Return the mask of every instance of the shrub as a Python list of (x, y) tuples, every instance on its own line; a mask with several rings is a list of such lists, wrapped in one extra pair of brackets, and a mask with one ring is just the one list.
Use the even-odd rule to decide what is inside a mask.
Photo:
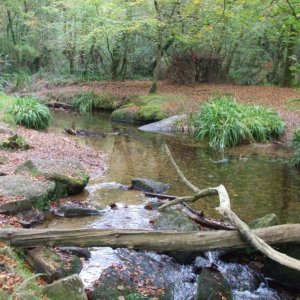
[(209, 101), (205, 103), (197, 114), (191, 117), (191, 124), (194, 128), (195, 134), (198, 139), (207, 139), (210, 146), (215, 149), (223, 149), (226, 147), (231, 147), (243, 143), (248, 143), (253, 141), (264, 142), (273, 138), (277, 138), (284, 132), (284, 124), (276, 112), (260, 106), (246, 105), (235, 102), (233, 98), (228, 96), (217, 97), (212, 97)]
[(297, 167), (300, 167), (300, 129), (296, 129), (293, 134), (293, 136), (292, 145), (295, 152), (294, 156), (292, 158), (292, 164)]
[(45, 105), (41, 104), (34, 99), (30, 98), (18, 98), (15, 104), (10, 106), (8, 109), (9, 114), (13, 115), (15, 123), (26, 127), (35, 129), (40, 130), (44, 130), (48, 128), (51, 119), (51, 115), (49, 109)]
[(86, 92), (79, 95), (74, 98), (73, 102), (73, 106), (74, 108), (79, 110), (80, 112), (90, 114), (92, 111), (97, 110), (112, 111), (117, 108), (118, 104), (118, 101), (114, 99), (111, 95), (107, 94), (97, 94), (92, 91), (90, 92)]

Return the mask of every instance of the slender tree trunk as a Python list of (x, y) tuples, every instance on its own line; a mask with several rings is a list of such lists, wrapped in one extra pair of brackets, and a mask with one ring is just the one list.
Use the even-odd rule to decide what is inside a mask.
[(12, 38), (13, 44), (16, 45), (16, 40), (15, 33), (13, 28), (13, 24), (10, 10), (7, 10), (8, 22), (8, 27), (10, 30)]
[(162, 52), (162, 31), (158, 29), (157, 49), (156, 58), (156, 65), (154, 69), (153, 76), (152, 84), (150, 90), (149, 89), (149, 94), (158, 92), (157, 91), (157, 84), (159, 76), (160, 68), (161, 64)]
[(291, 69), (291, 67), (293, 63), (291, 56), (293, 55), (294, 46), (295, 42), (294, 40), (296, 33), (294, 26), (291, 26), (288, 41), (286, 47), (286, 54), (284, 62), (283, 72), (281, 82), (281, 86), (283, 87), (290, 86), (292, 82), (293, 76)]

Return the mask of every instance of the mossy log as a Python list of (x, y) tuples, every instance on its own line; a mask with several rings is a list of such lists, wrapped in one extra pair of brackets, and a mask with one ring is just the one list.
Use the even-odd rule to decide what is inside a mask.
[[(167, 251), (189, 251), (193, 252), (211, 250), (241, 248), (249, 247), (249, 243), (240, 235), (238, 231), (226, 231), (224, 230), (214, 231), (192, 232), (188, 233), (172, 231), (159, 231), (145, 230), (123, 229), (90, 229), (0, 229), (0, 240), (8, 243), (12, 246), (27, 248), (41, 246), (67, 246), (90, 247), (101, 247), (126, 248), (144, 250)], [(274, 226), (253, 230), (258, 237), (271, 244), (279, 244), (292, 242), (296, 243), (300, 243), (300, 224), (288, 224), (284, 225)]]

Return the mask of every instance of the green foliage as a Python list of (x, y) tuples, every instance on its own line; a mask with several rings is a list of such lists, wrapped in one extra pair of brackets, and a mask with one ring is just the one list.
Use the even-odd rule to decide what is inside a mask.
[(292, 158), (292, 164), (297, 167), (300, 167), (300, 129), (296, 129), (293, 134), (293, 136), (292, 145), (295, 152), (294, 156)]
[(48, 128), (51, 119), (51, 115), (49, 109), (45, 105), (41, 104), (32, 98), (18, 98), (15, 104), (11, 105), (8, 109), (8, 113), (12, 115), (16, 124), (23, 125), (26, 127), (35, 129), (40, 130), (44, 130)]
[(207, 139), (210, 146), (215, 149), (223, 149), (226, 147), (231, 147), (243, 143), (247, 143), (255, 141), (264, 142), (273, 138), (277, 138), (284, 132), (284, 124), (279, 117), (277, 113), (269, 109), (264, 108), (260, 106), (246, 105), (235, 102), (233, 98), (226, 96), (219, 97), (213, 97), (203, 105), (199, 112), (191, 118), (191, 124), (195, 130), (195, 134), (198, 139)]
[(108, 94), (97, 94), (92, 91), (88, 92), (86, 92), (79, 95), (74, 98), (73, 103), (74, 108), (79, 110), (81, 113), (85, 113), (89, 114), (93, 111), (98, 110), (108, 111), (112, 111), (117, 108), (118, 105), (118, 101)]

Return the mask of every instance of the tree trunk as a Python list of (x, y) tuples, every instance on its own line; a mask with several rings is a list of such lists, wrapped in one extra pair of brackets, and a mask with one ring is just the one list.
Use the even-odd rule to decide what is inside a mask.
[(157, 84), (159, 76), (160, 68), (161, 64), (162, 52), (162, 33), (160, 29), (158, 29), (157, 49), (156, 58), (156, 65), (154, 69), (153, 76), (152, 84), (150, 90), (149, 89), (149, 94), (158, 92), (157, 91)]
[[(180, 232), (142, 230), (126, 229), (67, 229), (63, 230), (59, 229), (0, 229), (0, 240), (7, 242), (12, 246), (27, 248), (41, 246), (67, 246), (90, 247), (105, 247), (120, 248), (124, 247), (132, 249), (162, 251), (200, 251), (215, 250), (229, 248), (244, 248), (251, 245), (241, 237), (238, 231), (207, 231), (186, 233)], [(300, 243), (300, 224), (288, 224), (258, 229), (253, 231), (258, 237), (271, 244), (285, 243), (292, 242)]]

